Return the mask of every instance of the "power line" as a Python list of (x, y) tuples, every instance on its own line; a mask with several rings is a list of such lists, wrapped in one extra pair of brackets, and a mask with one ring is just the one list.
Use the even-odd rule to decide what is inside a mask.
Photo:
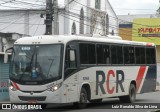
[(39, 6), (47, 6), (45, 5), (39, 4), (27, 2), (15, 0), (15, 2), (18, 2), (24, 4), (33, 5), (36, 6), (34, 5)]
[[(30, 23), (30, 25), (45, 25), (43, 24), (42, 24)], [(26, 24), (24, 23), (18, 23), (14, 22), (16, 23), (12, 23), (13, 24)], [(1, 23), (10, 23), (12, 22), (0, 22)]]
[(5, 1), (5, 2), (0, 4), (1, 5), (13, 2), (15, 0), (11, 0), (9, 1)]
[[(73, 17), (76, 18), (80, 19), (80, 15), (77, 14), (72, 12), (65, 11), (65, 15), (66, 14)], [(112, 25), (108, 23), (105, 24), (109, 26), (108, 27), (112, 28), (113, 29), (119, 29), (119, 27), (114, 25)], [(132, 31), (129, 31), (125, 29), (121, 29), (122, 31), (131, 32), (133, 34), (135, 32), (137, 32), (137, 29), (133, 29), (132, 27)], [(91, 20), (92, 18), (84, 16), (87, 20)], [(101, 21), (97, 21), (97, 22), (102, 23)], [(69, 14), (67, 14), (67, 13), (68, 13)], [(72, 16), (72, 14), (73, 14), (73, 15)], [(75, 14), (75, 15), (74, 16), (74, 14)], [(84, 18), (84, 20), (85, 20), (85, 19)]]
[[(132, 31), (124, 30), (126, 29), (120, 29), (122, 30), (128, 32), (126, 33), (131, 32), (133, 34), (125, 34), (123, 35), (129, 36), (133, 36), (134, 34), (134, 37), (137, 37), (137, 35), (135, 35), (135, 31), (137, 34), (137, 29), (133, 29), (132, 27)], [(75, 16), (72, 15), (68, 14), (68, 15), (73, 17), (76, 18), (77, 18), (77, 17), (75, 17), (78, 16), (78, 17), (78, 19), (80, 19), (80, 15), (77, 14), (69, 11), (70, 12), (66, 11), (65, 14), (68, 13), (75, 14)], [(110, 28), (117, 29), (119, 29), (119, 27), (112, 25), (108, 24)], [(93, 18), (85, 17), (90, 20)], [(97, 22), (99, 22), (98, 20)], [(101, 22), (100, 21), (100, 23), (101, 23)]]
[(41, 19), (41, 17), (39, 21), (39, 22), (35, 31), (34, 34), (35, 35), (40, 25)]
[[(24, 8), (23, 6), (23, 9), (28, 9), (27, 6), (31, 6), (32, 7), (33, 6), (38, 8), (46, 5), (33, 3), (22, 1), (12, 0), (1, 4), (1, 7), (16, 8), (22, 8), (22, 5), (27, 7)], [(13, 3), (16, 3), (16, 6), (12, 6)], [(8, 7), (8, 4), (6, 7), (7, 2), (8, 3), (10, 3)], [(20, 7), (17, 7), (17, 5), (20, 5)], [(5, 5), (5, 6), (3, 5), (4, 3)]]
[(25, 14), (22, 15), (14, 21), (10, 23), (10, 24), (5, 27), (0, 29), (0, 31), (1, 31), (7, 28), (14, 23), (23, 17)]
[[(31, 29), (33, 26), (38, 25), (40, 26), (40, 25), (44, 25), (44, 24), (31, 24), (31, 23), (29, 23), (29, 29)], [(23, 28), (21, 30), (23, 30), (23, 31), (21, 31), (21, 33), (24, 33), (24, 29)], [(37, 22), (37, 19), (35, 19), (35, 21), (33, 23), (36, 23)], [(40, 18), (41, 19), (41, 18)], [(24, 27), (24, 26), (23, 27)]]
[[(145, 25), (133, 22), (126, 21), (121, 19), (115, 18), (117, 17), (109, 16), (108, 14), (108, 16), (118, 20), (124, 21), (130, 23), (143, 26), (152, 27), (159, 27), (159, 25), (157, 26), (153, 26)], [(92, 9), (92, 8), (85, 5), (76, 1), (73, 2), (77, 2), (75, 3), (79, 4), (87, 8)]]
[[(80, 22), (74, 19), (72, 19), (63, 15), (63, 17), (64, 17), (77, 22), (80, 23)], [(134, 35), (134, 32), (133, 31), (129, 31), (133, 33), (132, 34), (125, 34), (123, 35), (130, 36)], [(118, 27), (115, 27), (111, 25), (108, 26), (113, 29), (118, 29)], [(78, 18), (72, 15), (67, 14), (67, 15), (72, 17), (76, 18)], [(105, 31), (99, 28), (95, 27), (95, 28), (99, 30), (103, 31)], [(92, 26), (88, 24), (84, 24), (82, 25), (90, 26), (90, 27)], [(126, 31), (128, 33), (128, 30), (122, 29), (120, 29)], [(116, 33), (114, 34), (118, 34), (120, 33)], [(111, 33), (113, 32), (108, 32)], [(138, 35), (134, 36), (135, 37)], [(79, 17), (78, 19), (80, 19)], [(65, 12), (65, 14), (66, 14), (66, 13)]]
[[(74, 19), (72, 19), (68, 17), (63, 14), (59, 14), (62, 16), (69, 19), (74, 21), (80, 23), (80, 22)], [(90, 26), (91, 28), (91, 25), (83, 23), (83, 25)], [(95, 27), (95, 28), (99, 30), (103, 31), (105, 31), (99, 28)], [(111, 32), (110, 31), (110, 33), (111, 33)]]
[[(145, 25), (141, 24), (128, 21), (124, 20), (111, 16), (108, 15), (109, 17), (115, 19), (113, 20), (117, 20), (125, 23), (134, 24), (145, 26), (152, 27), (159, 27), (159, 25), (157, 26), (153, 26)], [(74, 11), (79, 11), (80, 13), (80, 10), (76, 9), (74, 9), (73, 7), (69, 9), (71, 9), (76, 10)], [(91, 14), (91, 13), (83, 11), (85, 12), (83, 13), (90, 14)]]
[(140, 10), (145, 11), (143, 10), (147, 11), (145, 10), (151, 11), (155, 11), (155, 9), (135, 9), (123, 8), (115, 8), (113, 9), (122, 10)]

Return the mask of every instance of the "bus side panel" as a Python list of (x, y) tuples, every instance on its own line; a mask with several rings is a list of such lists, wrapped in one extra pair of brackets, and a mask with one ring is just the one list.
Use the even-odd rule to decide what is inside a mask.
[(148, 72), (147, 70), (146, 76), (144, 80), (144, 82), (142, 86), (142, 88), (140, 92), (141, 93), (152, 92), (156, 89), (156, 85), (157, 71), (156, 65), (152, 65), (148, 67)]
[[(138, 76), (134, 74), (138, 74), (139, 68), (140, 68), (139, 66), (137, 67), (129, 66), (131, 67), (120, 67), (116, 66), (108, 67), (104, 66), (101, 66), (97, 67), (92, 67), (81, 70), (78, 74), (79, 74), (79, 82), (78, 80), (80, 87), (79, 85), (79, 89), (81, 89), (81, 84), (85, 83), (89, 83), (90, 84), (91, 94), (91, 99), (96, 99), (110, 97), (123, 96), (128, 94), (129, 86), (131, 82), (131, 81), (135, 81), (137, 77)], [(136, 71), (138, 72), (135, 72)]]

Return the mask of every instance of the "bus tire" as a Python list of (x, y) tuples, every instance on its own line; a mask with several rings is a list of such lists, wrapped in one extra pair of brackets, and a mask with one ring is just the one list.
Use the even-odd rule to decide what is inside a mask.
[(83, 87), (82, 88), (80, 93), (80, 97), (79, 102), (74, 103), (74, 104), (77, 108), (82, 109), (87, 107), (87, 101), (88, 97), (86, 89)]
[(90, 100), (90, 103), (101, 103), (102, 101), (102, 99), (93, 99), (95, 100)]
[(136, 88), (134, 84), (131, 84), (129, 90), (129, 94), (126, 96), (120, 96), (119, 98), (121, 102), (130, 103), (134, 103), (136, 99)]

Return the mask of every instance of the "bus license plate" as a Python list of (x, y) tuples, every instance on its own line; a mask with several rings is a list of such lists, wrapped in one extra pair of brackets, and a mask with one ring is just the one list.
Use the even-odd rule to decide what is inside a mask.
[(29, 100), (28, 103), (37, 103), (37, 101), (35, 100)]

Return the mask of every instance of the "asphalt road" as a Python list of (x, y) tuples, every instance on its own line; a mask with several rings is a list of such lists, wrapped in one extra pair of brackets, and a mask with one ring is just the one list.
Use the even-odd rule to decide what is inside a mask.
[[(80, 110), (75, 108), (72, 104), (56, 106), (52, 104), (49, 104), (45, 110), (0, 110), (0, 112), (9, 112), (7, 111), (14, 112), (154, 112), (156, 110), (160, 110), (160, 91), (155, 92), (142, 94), (137, 95), (136, 105), (141, 106), (143, 107), (142, 110), (140, 107), (136, 109), (135, 109), (135, 105), (125, 104), (120, 103), (118, 98), (112, 98), (104, 99), (102, 103), (96, 104), (90, 103), (86, 109), (80, 109)], [(119, 106), (121, 105), (122, 106), (133, 106), (134, 108), (134, 109), (128, 108), (130, 109), (123, 109), (125, 108), (120, 109), (116, 109), (112, 107)], [(144, 106), (144, 105), (148, 106), (147, 108), (154, 106), (153, 107), (152, 109), (144, 109)], [(157, 109), (156, 107), (157, 105)]]

